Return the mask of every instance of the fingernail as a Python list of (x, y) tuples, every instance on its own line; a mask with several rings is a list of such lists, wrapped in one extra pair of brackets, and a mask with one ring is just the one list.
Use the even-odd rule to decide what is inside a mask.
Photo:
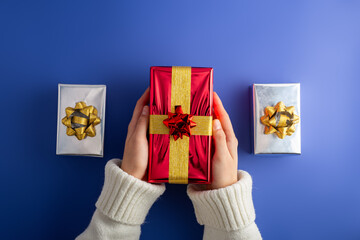
[(149, 113), (149, 107), (148, 106), (144, 106), (142, 111), (142, 115), (148, 115)]
[(215, 119), (214, 122), (214, 129), (217, 130), (221, 129), (221, 124), (219, 120), (217, 119)]

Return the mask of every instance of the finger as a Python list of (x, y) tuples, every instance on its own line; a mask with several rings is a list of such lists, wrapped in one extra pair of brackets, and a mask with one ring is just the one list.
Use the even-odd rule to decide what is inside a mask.
[(237, 145), (238, 145), (237, 141), (232, 125), (231, 121), (228, 114), (222, 104), (221, 100), (218, 95), (214, 91), (214, 109), (216, 117), (220, 120), (223, 131), (225, 132), (227, 144), (229, 148), (230, 153), (233, 158), (236, 158), (237, 154)]
[(134, 136), (137, 139), (146, 139), (146, 135), (148, 127), (149, 119), (149, 105), (148, 107), (147, 105), (143, 107), (141, 114), (137, 122), (133, 137)]
[(149, 88), (147, 88), (143, 94), (138, 100), (134, 109), (132, 118), (129, 124), (128, 129), (127, 139), (132, 135), (135, 129), (137, 122), (145, 105), (148, 104), (150, 96), (149, 92)]
[(213, 135), (215, 146), (215, 151), (214, 155), (217, 156), (226, 156), (228, 153), (229, 155), (228, 147), (226, 141), (226, 136), (224, 132), (221, 124), (219, 120), (218, 119), (214, 119), (216, 120), (213, 120)]
[(220, 121), (221, 121), (224, 131), (227, 136), (235, 136), (231, 122), (231, 121), (228, 114), (222, 104), (221, 100), (218, 95), (214, 92), (214, 108), (215, 114)]

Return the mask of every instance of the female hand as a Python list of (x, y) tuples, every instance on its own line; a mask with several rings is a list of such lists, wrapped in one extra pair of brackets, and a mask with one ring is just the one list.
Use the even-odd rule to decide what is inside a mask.
[(148, 141), (146, 135), (148, 126), (149, 118), (149, 106), (146, 105), (149, 103), (149, 87), (137, 102), (133, 114), (132, 118), (128, 126), (128, 131), (125, 144), (123, 159), (121, 166), (121, 169), (131, 175), (139, 179), (144, 180), (146, 179), (146, 173), (148, 162)]
[(214, 106), (215, 118), (217, 118), (213, 120), (213, 138), (215, 145), (215, 150), (214, 155), (212, 161), (212, 183), (206, 187), (209, 189), (216, 189), (225, 187), (234, 184), (237, 180), (237, 174), (238, 158), (237, 153), (238, 141), (235, 135), (229, 116), (224, 108), (222, 103), (218, 95), (214, 91)]

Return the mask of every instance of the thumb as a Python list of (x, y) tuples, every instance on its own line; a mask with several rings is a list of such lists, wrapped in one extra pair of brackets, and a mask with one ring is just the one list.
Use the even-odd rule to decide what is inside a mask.
[(214, 119), (216, 120), (213, 120), (213, 135), (215, 146), (215, 151), (214, 155), (217, 156), (223, 156), (227, 154), (228, 152), (226, 141), (226, 136), (222, 128), (221, 123), (218, 119)]
[(149, 106), (145, 105), (142, 110), (141, 114), (137, 122), (137, 123), (134, 135), (135, 135), (136, 138), (146, 138), (146, 136), (149, 120)]

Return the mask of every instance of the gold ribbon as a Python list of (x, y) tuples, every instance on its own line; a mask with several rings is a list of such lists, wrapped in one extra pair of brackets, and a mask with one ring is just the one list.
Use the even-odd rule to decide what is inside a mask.
[(62, 123), (68, 128), (66, 132), (69, 137), (74, 135), (80, 140), (84, 139), (86, 136), (93, 137), (96, 135), (95, 129), (95, 125), (99, 124), (101, 121), (99, 117), (97, 116), (98, 112), (96, 108), (92, 106), (86, 106), (85, 102), (77, 102), (75, 108), (67, 107), (65, 110), (67, 116), (62, 119)]
[(300, 119), (298, 115), (294, 114), (295, 106), (286, 107), (284, 103), (280, 100), (274, 107), (268, 106), (264, 109), (265, 115), (260, 118), (261, 123), (265, 125), (265, 134), (270, 134), (275, 133), (280, 139), (284, 139), (286, 135), (291, 136), (295, 131), (295, 124), (299, 123), (299, 119)]
[[(185, 137), (176, 141), (170, 135), (169, 152), (169, 183), (186, 184), (188, 183), (189, 145), (189, 138)], [(172, 66), (171, 93), (171, 112), (175, 112), (175, 106), (181, 105), (184, 114), (190, 114), (191, 83), (191, 67), (178, 67)], [(212, 116), (193, 116), (193, 120), (197, 125), (191, 129), (191, 135), (197, 135), (212, 136)], [(150, 115), (149, 128), (149, 134), (169, 134), (169, 129), (164, 125), (163, 120), (168, 118), (168, 115)]]

